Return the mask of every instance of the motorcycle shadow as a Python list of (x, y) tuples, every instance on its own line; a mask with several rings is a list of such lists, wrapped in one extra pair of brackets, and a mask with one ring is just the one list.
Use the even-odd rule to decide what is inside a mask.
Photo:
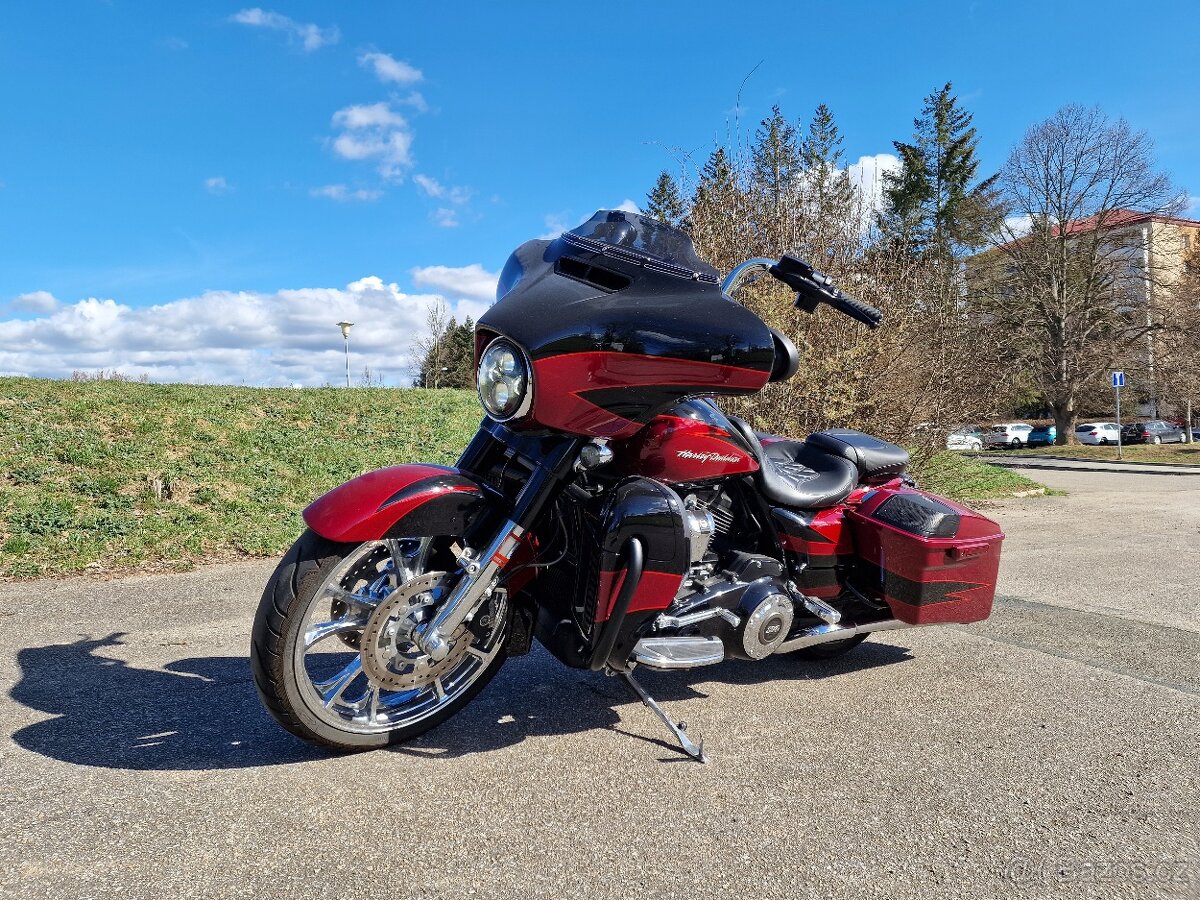
[[(652, 737), (635, 734), (622, 727), (618, 709), (641, 702), (621, 677), (566, 668), (536, 644), (530, 655), (508, 661), (490, 686), (453, 718), (432, 731), (392, 750), (407, 755), (444, 759), (502, 750), (531, 737), (607, 729), (663, 748), (686, 759), (677, 746), (656, 734)], [(656, 672), (638, 669), (638, 681), (661, 703), (708, 697), (702, 686), (714, 683), (749, 686), (780, 682), (783, 689), (804, 689), (793, 683), (839, 676), (903, 662), (911, 658), (908, 648), (867, 642), (841, 658), (813, 662), (790, 656), (773, 657), (759, 662), (729, 661), (716, 666), (677, 672)], [(677, 761), (674, 756), (660, 761)]]
[(100, 638), (22, 649), (16, 658), (22, 675), (9, 693), (14, 701), (55, 716), (19, 729), (12, 738), (17, 745), (41, 755), (79, 765), (132, 770), (211, 770), (285, 764), (321, 758), (324, 754), (280, 729), (259, 703), (246, 657), (206, 657), (175, 660), (161, 670), (140, 668), (102, 654), (104, 648), (122, 645), (124, 634), (116, 633)]
[[(16, 658), (22, 675), (9, 694), (14, 701), (53, 716), (19, 729), (11, 737), (18, 746), (47, 757), (78, 765), (130, 770), (221, 770), (296, 763), (327, 758), (327, 752), (310, 746), (281, 729), (262, 708), (253, 686), (248, 661), (245, 657), (200, 657), (173, 661), (161, 669), (142, 669), (98, 651), (123, 644), (121, 632), (100, 638), (22, 649)], [(532, 737), (609, 729), (674, 750), (670, 743), (621, 730), (618, 708), (639, 702), (622, 679), (566, 668), (538, 646), (530, 655), (508, 661), (491, 685), (448, 722), (394, 750), (417, 757), (450, 758), (505, 749)], [(639, 679), (660, 703), (707, 696), (698, 686), (714, 682), (744, 685), (824, 678), (901, 662), (910, 657), (904, 647), (866, 643), (843, 658), (811, 663), (782, 656), (757, 663), (729, 662), (714, 667), (675, 673), (639, 673)]]

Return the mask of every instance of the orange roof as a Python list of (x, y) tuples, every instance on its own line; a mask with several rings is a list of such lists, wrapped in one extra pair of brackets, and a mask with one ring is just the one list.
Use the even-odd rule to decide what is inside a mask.
[[(1070, 235), (1086, 233), (1100, 227), (1108, 229), (1126, 227), (1150, 222), (1164, 224), (1170, 224), (1200, 228), (1200, 221), (1126, 209), (1118, 209), (1104, 214), (1104, 221), (1100, 221), (1101, 215), (1097, 214), (1087, 218), (1070, 222), (1065, 227), (1065, 234)], [(1059, 234), (1057, 227), (1052, 233)]]

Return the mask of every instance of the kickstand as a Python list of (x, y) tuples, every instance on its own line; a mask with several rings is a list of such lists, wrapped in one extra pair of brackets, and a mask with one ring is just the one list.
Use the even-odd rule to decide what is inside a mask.
[(658, 704), (634, 678), (631, 671), (624, 671), (623, 676), (638, 695), (645, 706), (650, 708), (674, 736), (684, 751), (692, 758), (702, 763), (708, 762), (703, 751), (703, 738), (698, 746), (690, 740), (686, 734), (686, 723), (681, 722), (677, 724), (668, 717), (664, 711)]

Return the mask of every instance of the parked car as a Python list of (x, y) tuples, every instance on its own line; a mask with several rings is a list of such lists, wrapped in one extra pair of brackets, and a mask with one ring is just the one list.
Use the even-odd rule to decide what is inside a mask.
[(1057, 435), (1056, 424), (1035, 426), (1029, 434), (1026, 442), (1029, 447), (1042, 446), (1049, 446), (1054, 444)]
[(1008, 423), (994, 425), (987, 431), (983, 433), (983, 445), (989, 448), (1010, 447), (1014, 449), (1019, 449), (1027, 444), (1029, 435), (1034, 427), (1026, 423)]
[(1184, 443), (1184, 433), (1182, 429), (1168, 422), (1161, 420), (1150, 420), (1148, 421), (1131, 423), (1123, 428), (1122, 433), (1123, 442), (1127, 444), (1142, 443), (1156, 444), (1169, 443)]
[(1101, 445), (1116, 444), (1121, 431), (1115, 423), (1088, 423), (1077, 425), (1075, 432), (1076, 440), (1082, 444)]
[(983, 430), (978, 426), (964, 426), (951, 432), (947, 437), (946, 446), (947, 450), (978, 451), (983, 448)]

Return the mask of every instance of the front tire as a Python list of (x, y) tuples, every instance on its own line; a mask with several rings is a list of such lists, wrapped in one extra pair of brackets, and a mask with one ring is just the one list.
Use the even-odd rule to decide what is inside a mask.
[(472, 623), (454, 634), (448, 659), (435, 664), (404, 637), (429, 616), (444, 595), (449, 575), (428, 571), (436, 554), (427, 539), (347, 544), (331, 542), (308, 530), (296, 542), (277, 567), (264, 591), (252, 629), (251, 668), (261, 701), (281, 726), (307, 741), (329, 749), (346, 752), (369, 750), (411, 739), (435, 727), (463, 708), (495, 675), (506, 659), (505, 644), (511, 612), (500, 596), (483, 604)]

